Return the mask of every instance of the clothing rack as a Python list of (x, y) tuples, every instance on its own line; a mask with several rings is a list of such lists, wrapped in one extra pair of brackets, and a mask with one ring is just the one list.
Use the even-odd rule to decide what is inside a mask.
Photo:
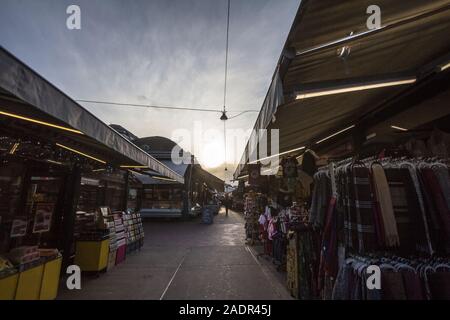
[[(446, 257), (411, 257), (407, 258), (389, 253), (367, 254), (366, 255), (350, 254), (341, 267), (333, 289), (332, 299), (338, 300), (343, 299), (381, 300), (404, 299), (419, 300), (442, 299), (450, 299), (450, 288), (448, 288), (448, 280), (450, 277), (450, 258)], [(380, 268), (381, 274), (381, 287), (377, 289), (370, 289), (366, 288), (367, 275), (366, 271), (368, 267), (376, 265)], [(350, 276), (353, 280), (348, 282)]]

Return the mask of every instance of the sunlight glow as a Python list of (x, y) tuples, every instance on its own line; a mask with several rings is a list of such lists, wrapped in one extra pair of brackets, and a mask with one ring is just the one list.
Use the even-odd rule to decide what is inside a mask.
[(216, 168), (224, 163), (224, 152), (223, 143), (216, 141), (211, 141), (203, 146), (201, 150), (201, 155), (199, 159), (200, 163), (204, 165), (207, 168)]

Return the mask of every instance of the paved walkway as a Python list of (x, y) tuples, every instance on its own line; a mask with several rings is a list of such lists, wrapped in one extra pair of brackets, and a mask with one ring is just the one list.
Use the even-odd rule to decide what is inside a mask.
[(144, 221), (145, 235), (145, 244), (141, 251), (128, 256), (125, 262), (97, 278), (83, 277), (82, 289), (70, 291), (66, 289), (60, 289), (59, 299), (290, 299), (281, 277), (265, 259), (255, 257), (254, 249), (247, 247), (244, 242), (244, 221), (239, 214), (231, 211), (227, 218), (222, 211), (211, 225), (203, 225), (197, 221)]

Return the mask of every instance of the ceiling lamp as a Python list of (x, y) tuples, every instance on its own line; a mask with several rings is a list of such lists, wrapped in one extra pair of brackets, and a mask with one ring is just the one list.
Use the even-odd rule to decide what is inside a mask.
[(222, 111), (222, 116), (221, 114), (220, 120), (224, 121), (228, 120), (228, 118), (226, 114), (226, 111)]
[(19, 115), (2, 111), (0, 111), (0, 115), (11, 117), (17, 119), (42, 125), (62, 130), (83, 135), (81, 131), (70, 128), (62, 126), (61, 126), (47, 122), (38, 120), (32, 118), (26, 117)]
[(357, 84), (346, 86), (340, 86), (332, 88), (321, 90), (314, 90), (301, 92), (296, 95), (296, 100), (305, 99), (315, 97), (344, 93), (358, 91), (380, 88), (387, 87), (396, 86), (415, 83), (417, 79), (414, 77), (405, 79), (380, 82), (361, 84)]
[(402, 131), (408, 131), (408, 129), (401, 127), (393, 125), (390, 126), (390, 127), (397, 130)]
[(348, 127), (332, 134), (316, 142), (316, 144), (319, 144), (333, 137), (342, 133), (351, 129), (355, 127), (355, 125), (352, 125)]
[(60, 147), (70, 151), (72, 152), (83, 156), (101, 163), (104, 164), (106, 164), (106, 162), (104, 161), (87, 154), (77, 150), (61, 144), (57, 143), (55, 144)]

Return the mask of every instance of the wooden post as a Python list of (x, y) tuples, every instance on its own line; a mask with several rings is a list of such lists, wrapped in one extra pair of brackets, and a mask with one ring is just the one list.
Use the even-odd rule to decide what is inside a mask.
[(129, 171), (127, 170), (124, 177), (125, 181), (124, 192), (124, 201), (122, 211), (126, 212), (128, 208), (128, 204), (129, 186)]

